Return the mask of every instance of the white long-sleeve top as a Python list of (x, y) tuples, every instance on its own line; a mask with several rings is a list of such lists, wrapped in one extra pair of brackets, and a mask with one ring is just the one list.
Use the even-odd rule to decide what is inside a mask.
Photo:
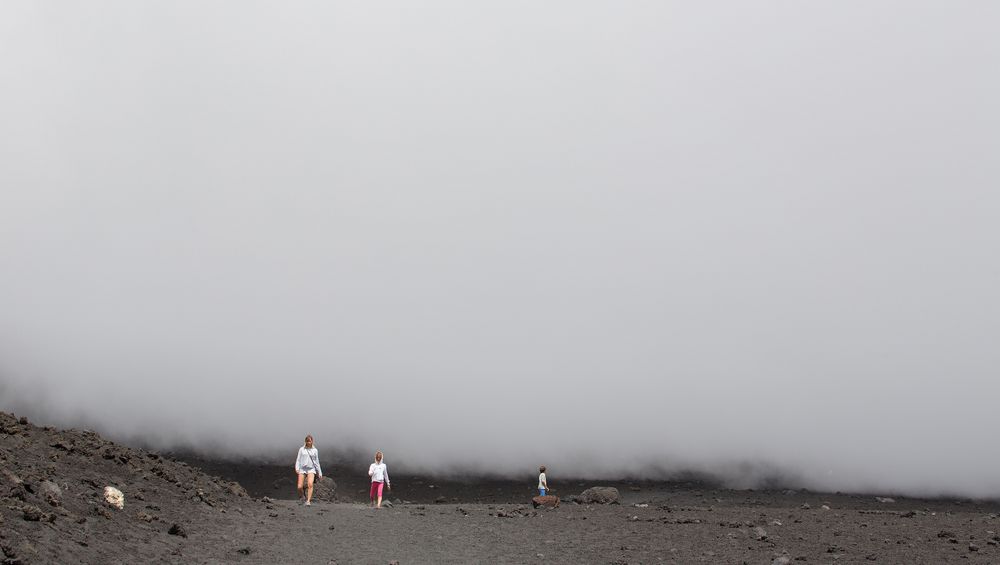
[(387, 484), (390, 484), (387, 468), (385, 462), (379, 463), (371, 463), (369, 470), (369, 475), (372, 479), (372, 482), (383, 482)]
[(297, 473), (307, 472), (315, 472), (321, 477), (323, 476), (319, 460), (318, 452), (317, 448), (307, 448), (303, 446), (299, 449), (295, 465), (295, 469)]

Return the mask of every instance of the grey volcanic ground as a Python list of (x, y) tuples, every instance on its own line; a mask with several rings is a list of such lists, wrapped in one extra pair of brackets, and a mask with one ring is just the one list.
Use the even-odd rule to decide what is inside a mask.
[[(449, 480), (409, 475), (402, 464), (395, 474), (390, 506), (377, 511), (366, 506), (364, 461), (331, 461), (312, 508), (296, 503), (289, 466), (181, 460), (109, 442), (92, 432), (38, 427), (7, 413), (0, 413), (0, 544), (5, 565), (36, 563), (372, 563), (761, 563), (1000, 563), (999, 502), (949, 499), (926, 500), (796, 491), (723, 490), (701, 482), (609, 482), (622, 493), (621, 504), (603, 505), (564, 503), (556, 509), (532, 509), (532, 476), (523, 481), (484, 479)], [(125, 492), (126, 507), (119, 511), (102, 502), (100, 494), (110, 484)], [(554, 474), (552, 484), (562, 497), (580, 492), (594, 483), (558, 479)]]

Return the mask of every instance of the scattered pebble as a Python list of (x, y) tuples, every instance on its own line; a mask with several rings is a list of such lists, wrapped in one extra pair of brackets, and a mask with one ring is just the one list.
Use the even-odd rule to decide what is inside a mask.
[(47, 517), (46, 513), (42, 512), (38, 507), (31, 505), (24, 505), (22, 508), (22, 512), (24, 520), (29, 521), (40, 521)]

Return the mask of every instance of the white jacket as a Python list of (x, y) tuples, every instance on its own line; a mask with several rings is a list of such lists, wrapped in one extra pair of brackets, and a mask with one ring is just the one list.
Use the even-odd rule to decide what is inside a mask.
[(372, 482), (383, 482), (387, 484), (390, 483), (386, 465), (384, 461), (380, 463), (373, 463), (370, 465), (368, 474), (372, 478)]
[(318, 451), (315, 447), (309, 448), (303, 446), (299, 449), (295, 465), (295, 469), (297, 473), (302, 473), (304, 468), (308, 472), (315, 472), (321, 477), (323, 476), (319, 461)]

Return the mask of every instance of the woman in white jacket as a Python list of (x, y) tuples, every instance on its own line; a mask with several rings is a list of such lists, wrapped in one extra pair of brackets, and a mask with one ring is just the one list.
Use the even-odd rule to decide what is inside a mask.
[(295, 470), (297, 474), (297, 487), (300, 500), (305, 499), (305, 505), (310, 506), (313, 493), (314, 478), (322, 479), (322, 472), (319, 461), (318, 451), (314, 446), (312, 435), (306, 435), (304, 442), (304, 446), (300, 447), (298, 453), (295, 465)]
[(377, 508), (381, 507), (384, 486), (391, 490), (388, 472), (386, 465), (383, 461), (383, 452), (377, 451), (375, 455), (375, 462), (370, 465), (368, 473), (371, 478), (371, 483), (370, 496), (371, 504)]

